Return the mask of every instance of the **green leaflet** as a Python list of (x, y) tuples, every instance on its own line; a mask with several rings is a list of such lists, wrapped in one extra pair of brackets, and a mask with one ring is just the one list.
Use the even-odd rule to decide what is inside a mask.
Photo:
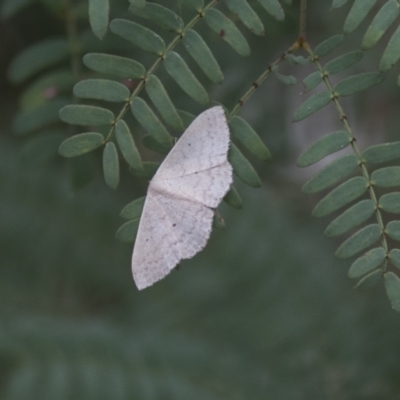
[(120, 215), (123, 218), (128, 220), (139, 219), (141, 215), (144, 204), (146, 198), (145, 196), (137, 199), (133, 201), (128, 204), (121, 210)]
[(341, 179), (352, 173), (357, 166), (359, 166), (359, 162), (357, 156), (352, 154), (339, 157), (321, 170), (303, 186), (302, 191), (305, 193), (315, 193), (319, 192), (332, 185)]
[(245, 38), (231, 20), (222, 13), (216, 9), (210, 8), (205, 13), (204, 17), (205, 21), (210, 28), (219, 35), (239, 54), (243, 56), (247, 56), (250, 55), (250, 48)]
[(175, 13), (169, 9), (155, 3), (147, 2), (145, 7), (136, 7), (132, 4), (129, 8), (129, 11), (138, 16), (153, 22), (159, 26), (163, 29), (174, 32), (182, 32), (183, 26), (184, 25), (182, 19)]
[(283, 21), (284, 19), (284, 12), (278, 0), (258, 0), (258, 1), (265, 10), (274, 18), (279, 21)]
[(115, 19), (111, 21), (110, 30), (114, 33), (129, 41), (136, 46), (144, 50), (145, 51), (159, 55), (163, 55), (165, 48), (165, 44), (162, 38), (158, 35), (152, 31), (136, 23), (127, 20), (121, 19)]
[(334, 50), (340, 45), (344, 38), (344, 36), (342, 35), (334, 35), (321, 43), (315, 48), (314, 52), (318, 57), (322, 57), (328, 54)]
[(109, 13), (110, 9), (109, 0), (89, 0), (89, 20), (93, 33), (101, 40), (106, 35), (108, 27), (109, 21)]
[(144, 100), (136, 96), (132, 101), (131, 105), (131, 109), (133, 114), (142, 127), (160, 143), (166, 147), (171, 148), (173, 144), (173, 140), (171, 136), (155, 114)]
[(334, 89), (335, 93), (341, 96), (348, 96), (369, 88), (380, 83), (385, 79), (385, 75), (378, 72), (374, 72), (370, 73), (363, 73), (349, 77), (344, 79), (336, 85)]
[(238, 16), (238, 17), (248, 29), (252, 32), (257, 35), (263, 36), (265, 33), (264, 27), (260, 19), (254, 11), (250, 6), (246, 0), (225, 0), (225, 3), (229, 10)]
[(332, 75), (341, 72), (346, 69), (355, 64), (363, 58), (364, 53), (358, 50), (347, 53), (332, 60), (327, 63), (323, 69)]
[(60, 98), (56, 98), (46, 102), (34, 109), (25, 112), (23, 111), (18, 113), (14, 119), (13, 124), (13, 129), (16, 135), (25, 135), (59, 122), (59, 113), (60, 109), (70, 103), (70, 99)]
[(108, 142), (105, 146), (103, 152), (103, 170), (105, 182), (110, 188), (115, 190), (118, 186), (120, 177), (119, 162), (118, 153), (115, 144), (112, 142)]
[(343, 183), (333, 190), (321, 200), (314, 209), (312, 215), (316, 217), (322, 217), (328, 215), (361, 196), (361, 195), (365, 193), (368, 187), (368, 183), (365, 178), (358, 176), (351, 179)]
[(258, 135), (246, 121), (242, 117), (235, 116), (229, 121), (229, 125), (231, 129), (232, 136), (236, 138), (241, 144), (253, 154), (260, 159), (265, 161), (270, 159), (271, 156), (269, 151), (262, 141)]
[(215, 210), (213, 218), (213, 222), (212, 226), (218, 229), (225, 229), (225, 222), (222, 217), (217, 210)]
[(385, 72), (389, 70), (394, 64), (396, 64), (400, 57), (400, 28), (399, 26), (392, 36), (383, 54), (380, 62), (379, 69), (381, 72)]
[(212, 82), (219, 83), (223, 81), (223, 75), (219, 65), (208, 46), (202, 38), (197, 32), (193, 30), (188, 30), (185, 34), (182, 41), (185, 48), (206, 75)]
[(309, 75), (302, 81), (305, 87), (306, 91), (309, 91), (313, 89), (319, 85), (322, 81), (323, 80), (323, 76), (319, 71), (315, 71), (317, 72), (314, 72)]
[(204, 0), (181, 0), (179, 1), (188, 7), (193, 9), (199, 12), (203, 9), (204, 5)]
[(372, 224), (367, 226), (360, 230), (345, 241), (338, 249), (335, 254), (339, 258), (346, 258), (351, 257), (360, 252), (374, 243), (381, 237), (382, 233), (381, 229), (378, 224)]
[(333, 10), (335, 8), (339, 8), (346, 4), (348, 0), (333, 0), (332, 5)]
[(192, 123), (196, 116), (188, 112), (182, 110), (178, 110), (178, 114), (179, 114), (183, 122), (185, 129)]
[(18, 13), (21, 10), (29, 5), (35, 1), (36, 0), (4, 0), (1, 5), (0, 8), (0, 14), (3, 19), (6, 19), (11, 17)]
[(136, 170), (143, 170), (143, 166), (141, 158), (135, 144), (128, 126), (124, 120), (119, 120), (115, 127), (115, 134), (118, 145), (122, 154), (124, 158), (131, 167)]
[(400, 241), (400, 221), (392, 221), (387, 224), (385, 231), (388, 235), (388, 236), (397, 241)]
[(379, 169), (375, 171), (371, 174), (371, 182), (375, 185), (381, 187), (387, 187), (400, 186), (400, 167), (395, 166), (393, 167), (388, 167)]
[(399, 3), (395, 0), (388, 0), (381, 8), (375, 16), (367, 31), (364, 36), (362, 43), (362, 49), (366, 50), (374, 46), (385, 32), (398, 16), (400, 12), (399, 9)]
[(112, 125), (115, 119), (114, 114), (110, 111), (106, 109), (99, 107), (84, 105), (67, 105), (60, 110), (59, 113), (61, 120), (67, 123), (75, 125), (90, 126), (95, 126)]
[(140, 219), (138, 219), (140, 218), (128, 221), (121, 226), (117, 231), (115, 236), (117, 240), (123, 242), (127, 243), (134, 242), (136, 237), (139, 225)]
[(146, 134), (142, 139), (142, 144), (147, 148), (151, 150), (165, 155), (168, 154), (171, 148), (164, 145), (157, 141), (154, 137), (149, 134)]
[(155, 162), (143, 162), (143, 170), (135, 170), (131, 168), (129, 170), (133, 175), (138, 176), (142, 178), (147, 180), (151, 180), (157, 171), (157, 170), (160, 165), (159, 163)]
[(382, 196), (379, 200), (379, 208), (389, 213), (400, 214), (400, 194), (399, 192), (395, 192), (393, 193), (389, 193)]
[(135, 7), (138, 8), (144, 8), (146, 6), (147, 2), (147, 0), (129, 0), (129, 3)]
[(355, 0), (349, 13), (345, 21), (344, 27), (343, 29), (345, 33), (349, 33), (355, 30), (359, 25), (365, 18), (375, 4), (377, 0)]
[(400, 269), (400, 250), (398, 249), (392, 249), (389, 254), (389, 259), (394, 266)]
[(379, 269), (370, 273), (361, 279), (354, 288), (355, 289), (361, 290), (365, 290), (374, 286), (381, 280), (382, 276), (382, 271)]
[(329, 134), (320, 139), (315, 143), (300, 156), (297, 163), (298, 167), (306, 167), (315, 163), (319, 161), (325, 157), (346, 147), (351, 143), (351, 137), (348, 132), (344, 131), (338, 131)]
[(58, 149), (61, 143), (65, 138), (64, 134), (60, 131), (49, 131), (45, 132), (41, 132), (41, 134), (25, 142), (22, 147), (19, 155), (22, 162), (25, 166), (32, 167), (42, 165), (46, 163), (55, 158), (58, 154)]
[(388, 272), (384, 274), (385, 289), (393, 309), (398, 312), (400, 312), (400, 278), (392, 272)]
[(278, 67), (274, 67), (272, 70), (273, 73), (276, 78), (281, 82), (286, 85), (296, 85), (298, 82), (296, 78), (294, 76), (290, 75), (284, 75), (279, 73), (278, 71)]
[(83, 61), (86, 66), (91, 69), (97, 72), (111, 75), (122, 78), (128, 78), (132, 79), (139, 78), (143, 78), (145, 74), (145, 69), (143, 65), (136, 61), (128, 58), (117, 56), (99, 53), (88, 53), (83, 57)]
[(252, 187), (257, 188), (261, 186), (261, 181), (258, 175), (250, 163), (243, 155), (237, 147), (231, 142), (228, 154), (228, 159), (232, 166), (234, 173), (245, 183)]
[(67, 69), (63, 68), (62, 69), (52, 70), (50, 72), (41, 74), (24, 92), (21, 96), (20, 101), (22, 111), (26, 112), (32, 110), (49, 101), (49, 98), (55, 99), (56, 95), (67, 93), (69, 94), (74, 84), (74, 79), (71, 71)]
[(285, 56), (285, 60), (289, 62), (290, 64), (295, 65), (307, 65), (311, 63), (311, 57), (308, 57), (306, 58), (302, 56), (296, 56), (293, 54), (288, 54)]
[(400, 159), (400, 141), (397, 142), (387, 143), (375, 145), (370, 147), (364, 151), (362, 155), (362, 159), (369, 163), (379, 164), (398, 159)]
[(375, 206), (372, 200), (362, 200), (351, 207), (331, 222), (328, 226), (325, 231), (325, 235), (329, 237), (333, 237), (338, 236), (345, 233), (351, 229), (359, 225), (367, 220), (374, 214), (375, 210)]
[(194, 75), (180, 55), (170, 50), (166, 55), (163, 63), (166, 70), (169, 74), (176, 82), (188, 95), (201, 104), (207, 104), (209, 101), (208, 94), (204, 88)]
[(382, 247), (378, 247), (371, 250), (366, 253), (362, 256), (357, 259), (351, 266), (348, 273), (348, 277), (352, 279), (354, 278), (358, 278), (367, 273), (377, 268), (381, 265), (384, 260), (386, 256), (386, 252)]
[(104, 144), (104, 137), (100, 133), (90, 132), (86, 132), (88, 133), (83, 133), (72, 136), (62, 142), (59, 148), (59, 154), (67, 158), (79, 156), (86, 153), (96, 149)]
[(243, 208), (243, 204), (239, 194), (234, 186), (232, 185), (230, 189), (224, 197), (223, 199), (230, 207), (234, 208), (239, 209)]
[(69, 57), (69, 47), (67, 39), (63, 38), (54, 38), (43, 41), (28, 48), (18, 55), (12, 62), (8, 71), (8, 78), (13, 83), (21, 83), (41, 71), (57, 64), (65, 60)]
[(316, 94), (310, 97), (304, 102), (300, 106), (294, 113), (292, 121), (295, 122), (301, 121), (318, 110), (324, 107), (331, 102), (332, 98), (331, 99), (331, 95), (328, 91), (324, 91)]
[(124, 85), (120, 83), (110, 80), (100, 79), (88, 79), (79, 82), (75, 85), (73, 91), (75, 96), (79, 98), (100, 100), (112, 102), (124, 102), (129, 101), (130, 93), (129, 89)]
[(179, 131), (183, 131), (184, 128), (183, 123), (179, 115), (168, 94), (160, 80), (153, 74), (146, 79), (145, 83), (145, 87), (146, 91), (154, 105), (157, 109), (166, 123), (173, 128)]

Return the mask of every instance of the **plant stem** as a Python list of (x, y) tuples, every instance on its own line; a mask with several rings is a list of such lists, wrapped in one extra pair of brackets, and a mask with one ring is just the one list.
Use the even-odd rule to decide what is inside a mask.
[(307, 4), (307, 0), (301, 0), (300, 6), (299, 21), (299, 38), (301, 38), (304, 40), (306, 36), (306, 16)]

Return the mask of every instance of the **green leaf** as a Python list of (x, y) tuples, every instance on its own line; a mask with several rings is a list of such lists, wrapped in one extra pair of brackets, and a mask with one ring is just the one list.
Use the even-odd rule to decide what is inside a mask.
[(322, 81), (323, 80), (323, 76), (319, 71), (315, 71), (317, 72), (314, 72), (309, 75), (302, 81), (306, 89), (306, 91), (309, 91), (313, 89), (319, 85)]
[(377, 268), (381, 265), (384, 260), (386, 256), (386, 252), (382, 247), (378, 247), (371, 250), (366, 253), (362, 256), (357, 259), (351, 266), (348, 273), (348, 277), (352, 279), (354, 278), (358, 278), (367, 273)]
[(400, 250), (398, 249), (392, 249), (389, 254), (389, 259), (391, 262), (395, 267), (400, 269)]
[(345, 33), (350, 33), (354, 31), (365, 18), (375, 4), (377, 0), (355, 0), (351, 9), (345, 21), (344, 27), (343, 29)]
[(360, 280), (354, 288), (355, 289), (364, 290), (374, 286), (375, 285), (381, 280), (382, 276), (382, 271), (379, 269), (370, 273)]
[(351, 179), (343, 183), (333, 190), (321, 200), (314, 209), (312, 215), (316, 217), (322, 217), (328, 215), (361, 196), (366, 192), (368, 187), (368, 183), (365, 178), (358, 176)]
[(297, 122), (302, 120), (320, 109), (324, 107), (331, 102), (332, 98), (331, 99), (331, 95), (328, 91), (324, 91), (316, 94), (310, 97), (304, 102), (300, 106), (295, 112), (293, 116), (293, 122)]
[(49, 131), (45, 132), (41, 132), (41, 134), (25, 142), (21, 149), (20, 154), (20, 158), (23, 164), (29, 167), (31, 166), (33, 167), (42, 165), (46, 163), (55, 158), (58, 154), (58, 149), (61, 143), (65, 137), (61, 132), (57, 131)]
[(348, 0), (333, 0), (332, 7), (333, 9), (342, 7), (342, 6), (346, 4)]
[(115, 19), (111, 21), (110, 30), (114, 33), (129, 41), (136, 46), (148, 52), (156, 54), (161, 56), (164, 52), (165, 48), (165, 44), (162, 38), (158, 35), (149, 29), (138, 24), (127, 20), (121, 19)]
[(114, 81), (102, 79), (89, 79), (78, 82), (75, 86), (73, 91), (75, 96), (79, 98), (100, 100), (112, 102), (125, 102), (129, 101), (130, 96), (130, 92), (128, 88), (124, 85), (120, 83)]
[(37, 0), (4, 0), (1, 5), (0, 12), (1, 17), (4, 19), (10, 18), (16, 14), (21, 10), (31, 4), (35, 2)]
[(284, 12), (278, 0), (258, 0), (258, 1), (263, 8), (274, 18), (279, 21), (283, 21), (284, 19)]
[(109, 0), (89, 0), (89, 21), (93, 32), (101, 41), (107, 32), (109, 21), (109, 15), (110, 9)]
[(375, 210), (375, 206), (372, 200), (362, 200), (351, 207), (331, 222), (328, 226), (325, 231), (325, 235), (329, 237), (333, 237), (338, 236), (345, 233), (351, 229), (359, 225), (367, 220), (374, 214)]
[(115, 127), (115, 134), (118, 145), (122, 154), (124, 158), (130, 166), (134, 169), (139, 170), (143, 170), (143, 166), (141, 158), (135, 144), (128, 126), (124, 120), (119, 120)]
[(108, 142), (105, 146), (103, 153), (103, 170), (105, 182), (110, 188), (115, 190), (118, 186), (120, 177), (119, 162), (118, 153), (115, 144), (112, 142)]
[(225, 203), (229, 205), (231, 207), (237, 209), (241, 209), (243, 208), (243, 204), (239, 194), (234, 186), (232, 185), (230, 189), (224, 197), (223, 199)]
[(182, 19), (175, 13), (169, 9), (162, 6), (158, 4), (154, 3), (147, 2), (145, 7), (136, 7), (132, 4), (129, 8), (129, 11), (135, 15), (151, 21), (159, 26), (163, 29), (174, 32), (182, 32), (183, 26), (184, 25)]
[(131, 220), (123, 224), (117, 231), (115, 236), (117, 240), (123, 242), (128, 243), (133, 242), (135, 241), (139, 225), (140, 220), (139, 218), (137, 219)]
[(229, 121), (229, 125), (231, 129), (231, 133), (233, 137), (237, 139), (244, 147), (257, 157), (262, 160), (269, 160), (271, 156), (269, 151), (261, 139), (258, 135), (246, 121), (242, 117), (235, 116)]
[(306, 167), (315, 163), (319, 161), (325, 157), (346, 147), (350, 144), (352, 139), (348, 132), (344, 131), (338, 131), (329, 134), (320, 139), (315, 143), (300, 156), (297, 163), (298, 167)]
[(352, 154), (348, 155), (345, 155), (338, 158), (329, 164), (321, 170), (303, 186), (302, 191), (305, 193), (316, 193), (321, 191), (337, 182), (339, 180), (347, 176), (354, 171), (355, 168), (359, 166), (359, 161), (356, 155)]
[(13, 122), (13, 130), (18, 135), (25, 135), (59, 122), (59, 110), (71, 101), (69, 99), (61, 98), (54, 98), (56, 99), (44, 103), (35, 109), (24, 112), (19, 112), (16, 116)]
[(69, 57), (69, 47), (67, 39), (63, 38), (54, 38), (43, 41), (28, 48), (18, 55), (12, 62), (9, 68), (8, 73), (9, 80), (13, 83), (21, 83), (39, 72), (43, 70), (56, 65), (65, 60)]
[(193, 9), (198, 12), (200, 12), (204, 7), (204, 0), (180, 0), (181, 3), (188, 7)]
[(142, 142), (145, 147), (151, 150), (165, 155), (168, 154), (171, 148), (164, 145), (160, 143), (152, 136), (148, 134), (142, 138)]
[(370, 147), (363, 152), (362, 157), (367, 163), (379, 164), (398, 159), (400, 159), (400, 141), (397, 142), (387, 143), (375, 145)]
[(213, 224), (212, 226), (218, 229), (225, 229), (225, 222), (222, 217), (218, 212), (216, 209), (214, 212), (213, 220)]
[(225, 0), (225, 3), (229, 10), (235, 14), (243, 23), (250, 31), (257, 35), (263, 36), (265, 34), (265, 30), (263, 25), (260, 19), (254, 11), (250, 6), (246, 0)]
[(386, 292), (392, 307), (395, 311), (400, 312), (400, 278), (392, 272), (388, 272), (384, 274), (384, 280)]
[(147, 2), (147, 0), (129, 0), (129, 3), (135, 7), (138, 8), (144, 8), (146, 6)]
[(344, 38), (344, 36), (339, 34), (340, 35), (335, 35), (327, 39), (321, 43), (315, 48), (314, 53), (316, 56), (321, 57), (325, 56), (337, 48), (342, 42)]
[(371, 182), (375, 185), (381, 187), (387, 187), (400, 186), (400, 167), (395, 166), (393, 167), (388, 167), (379, 169), (375, 171), (371, 174)]
[(346, 69), (355, 64), (363, 58), (364, 53), (358, 49), (357, 51), (353, 51), (340, 56), (330, 61), (325, 65), (324, 70), (331, 75), (341, 72)]
[(345, 241), (338, 249), (335, 254), (339, 258), (346, 258), (351, 257), (360, 252), (374, 243), (381, 237), (382, 233), (381, 229), (378, 224), (372, 224), (367, 226), (360, 230)]
[(159, 112), (166, 123), (173, 128), (181, 132), (184, 128), (183, 123), (179, 115), (168, 94), (160, 80), (154, 75), (150, 75), (145, 82), (145, 89), (151, 100)]
[(183, 38), (183, 44), (185, 48), (191, 56), (196, 62), (205, 74), (212, 82), (219, 83), (223, 81), (223, 75), (219, 65), (208, 46), (202, 38), (197, 32), (193, 30), (188, 30), (185, 34)]
[(133, 114), (142, 127), (160, 143), (166, 147), (171, 148), (173, 144), (173, 140), (171, 136), (155, 114), (144, 100), (136, 96), (132, 101), (131, 105), (131, 109)]
[(207, 104), (209, 100), (207, 92), (191, 71), (184, 60), (176, 53), (170, 50), (166, 56), (163, 63), (166, 70), (169, 74), (176, 82), (188, 95), (201, 104)]
[(385, 231), (388, 235), (388, 236), (397, 241), (400, 241), (400, 221), (392, 221), (387, 224)]
[(380, 62), (379, 68), (380, 72), (385, 72), (392, 68), (396, 64), (400, 57), (400, 28), (399, 26), (392, 36), (384, 52)]
[(258, 175), (250, 163), (243, 155), (237, 147), (231, 142), (228, 154), (228, 159), (232, 166), (234, 173), (245, 183), (252, 187), (256, 188), (261, 187), (261, 181)]
[(390, 26), (398, 16), (400, 12), (399, 9), (399, 3), (395, 0), (388, 0), (381, 8), (375, 16), (367, 31), (364, 36), (362, 43), (362, 49), (369, 49), (375, 45)]
[(290, 75), (284, 75), (279, 73), (278, 71), (278, 67), (275, 67), (271, 69), (275, 77), (281, 82), (286, 85), (296, 85), (298, 82), (296, 78), (294, 76)]
[(389, 213), (400, 214), (400, 194), (399, 192), (395, 192), (393, 193), (389, 193), (382, 196), (379, 200), (379, 208)]
[(139, 219), (141, 215), (144, 204), (146, 197), (144, 196), (133, 201), (128, 204), (121, 210), (120, 215), (123, 218), (128, 220)]
[(293, 54), (289, 54), (285, 55), (285, 60), (289, 62), (290, 64), (295, 65), (307, 65), (311, 63), (311, 57), (308, 57), (306, 58), (302, 56), (296, 56)]
[(79, 156), (86, 153), (90, 152), (96, 149), (104, 144), (104, 137), (100, 133), (90, 132), (86, 132), (88, 133), (83, 133), (72, 136), (62, 142), (59, 148), (59, 154), (67, 158)]
[(112, 125), (115, 119), (114, 114), (110, 111), (106, 109), (99, 107), (84, 105), (67, 105), (61, 109), (59, 113), (61, 120), (67, 123), (75, 125), (90, 126), (95, 126)]
[(151, 180), (157, 171), (158, 167), (159, 168), (160, 164), (156, 162), (143, 162), (143, 170), (135, 170), (131, 168), (128, 170), (134, 175), (140, 177), (147, 180)]
[(341, 81), (336, 85), (334, 89), (335, 93), (341, 96), (348, 96), (369, 88), (380, 83), (385, 79), (385, 75), (378, 72), (374, 72), (370, 73), (363, 73), (346, 78)]
[(136, 61), (128, 58), (105, 54), (99, 53), (88, 53), (83, 57), (83, 61), (86, 66), (91, 69), (97, 72), (111, 75), (122, 78), (130, 79), (143, 78), (145, 75), (145, 69), (143, 65)]
[(183, 122), (185, 129), (193, 122), (196, 117), (192, 114), (188, 112), (182, 110), (178, 110), (178, 114), (179, 114)]
[(247, 56), (250, 55), (250, 48), (245, 38), (242, 34), (229, 18), (216, 9), (210, 8), (205, 12), (204, 17), (205, 21), (212, 30), (222, 37), (222, 39), (228, 43), (237, 53), (243, 56)]

